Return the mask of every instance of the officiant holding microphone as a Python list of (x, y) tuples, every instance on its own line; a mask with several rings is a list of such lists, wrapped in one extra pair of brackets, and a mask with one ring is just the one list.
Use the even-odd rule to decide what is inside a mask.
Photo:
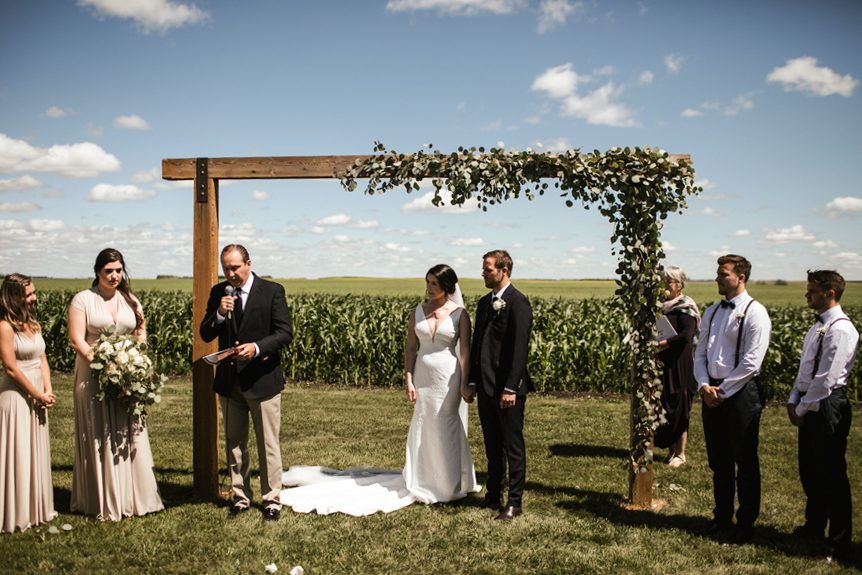
[(281, 490), (282, 464), (279, 436), (281, 421), (281, 393), (284, 387), (284, 379), (280, 364), (280, 351), (292, 341), (293, 329), (282, 285), (258, 277), (251, 270), (251, 261), (247, 249), (237, 243), (223, 247), (221, 261), (226, 281), (216, 284), (211, 290), (204, 319), (200, 327), (200, 336), (208, 342), (218, 338), (219, 350), (233, 348), (236, 353), (217, 364), (214, 384), (215, 391), (219, 394), (225, 429), (227, 462), (231, 479), (233, 498), (230, 516), (234, 517), (250, 509), (252, 495), (248, 443), (249, 414), (254, 426), (257, 443), (264, 519), (274, 521), (279, 520), (281, 507), (279, 496)]

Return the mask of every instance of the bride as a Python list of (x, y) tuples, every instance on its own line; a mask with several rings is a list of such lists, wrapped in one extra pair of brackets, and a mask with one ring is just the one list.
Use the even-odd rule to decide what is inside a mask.
[(427, 302), (417, 306), (408, 323), (405, 357), (406, 395), (415, 407), (407, 438), (405, 465), (401, 472), (365, 468), (342, 471), (318, 467), (292, 467), (283, 475), (283, 484), (295, 487), (281, 491), (281, 502), (299, 512), (315, 511), (320, 514), (338, 512), (359, 516), (399, 509), (416, 501), (427, 504), (457, 500), (481, 489), (476, 482), (474, 465), (467, 441), (467, 405), (462, 399), (470, 397), (467, 387), (471, 322), (465, 310), (456, 274), (448, 265), (440, 264), (430, 268), (425, 277)]

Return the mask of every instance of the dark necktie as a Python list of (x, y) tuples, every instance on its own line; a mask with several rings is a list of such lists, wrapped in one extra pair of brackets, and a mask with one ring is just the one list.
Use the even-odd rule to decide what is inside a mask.
[(736, 305), (732, 302), (727, 300), (721, 300), (720, 303), (720, 307), (734, 309)]
[(234, 315), (237, 325), (239, 325), (242, 319), (243, 311), (242, 289), (240, 288), (235, 291), (236, 298), (235, 302)]

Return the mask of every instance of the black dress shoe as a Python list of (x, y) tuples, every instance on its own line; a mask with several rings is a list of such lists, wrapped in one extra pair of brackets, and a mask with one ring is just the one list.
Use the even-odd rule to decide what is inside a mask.
[(246, 505), (238, 504), (234, 504), (229, 511), (229, 517), (234, 518), (245, 512), (250, 508)]
[(505, 506), (503, 496), (490, 496), (486, 495), (483, 500), (482, 507), (494, 509), (503, 510)]
[(270, 507), (263, 510), (262, 514), (264, 521), (278, 521), (280, 518), (280, 509), (274, 507)]
[(724, 540), (729, 539), (732, 533), (732, 525), (718, 522), (712, 521), (703, 528), (699, 530), (698, 534), (704, 537), (720, 540)]
[(816, 529), (811, 525), (806, 523), (793, 529), (792, 534), (793, 536), (805, 539), (822, 540), (824, 536), (824, 529)]
[(500, 521), (510, 521), (516, 517), (520, 516), (522, 513), (522, 508), (509, 505), (502, 509), (501, 513), (495, 517), (495, 520)]
[(754, 531), (752, 526), (748, 525), (737, 525), (734, 529), (730, 538), (731, 542), (739, 545), (749, 543), (753, 538)]

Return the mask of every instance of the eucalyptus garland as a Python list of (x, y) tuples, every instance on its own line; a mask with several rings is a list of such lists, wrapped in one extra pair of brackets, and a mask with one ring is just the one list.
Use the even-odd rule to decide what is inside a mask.
[(630, 330), (625, 340), (632, 352), (632, 440), (630, 459), (634, 472), (645, 472), (652, 461), (651, 439), (654, 431), (665, 419), (660, 399), (662, 388), (656, 355), (655, 322), (663, 297), (661, 266), (664, 255), (660, 238), (662, 223), (670, 213), (684, 211), (687, 197), (702, 191), (694, 183), (695, 173), (689, 161), (673, 161), (665, 151), (653, 148), (621, 148), (583, 153), (578, 148), (559, 153), (538, 153), (531, 150), (509, 152), (501, 147), (489, 148), (459, 147), (457, 152), (445, 154), (429, 145), (413, 154), (398, 153), (375, 141), (374, 155), (356, 161), (343, 173), (335, 174), (347, 191), (356, 190), (358, 178), (368, 178), (365, 194), (380, 194), (396, 188), (404, 188), (408, 193), (420, 189), (418, 181), (431, 176), (434, 189), (433, 205), (440, 206), (446, 203), (441, 193), (445, 188), (451, 195), (451, 205), (462, 205), (474, 199), (481, 209), (524, 195), (531, 201), (553, 188), (571, 208), (579, 200), (585, 209), (595, 206), (613, 225), (612, 252), (618, 256), (616, 301), (631, 319)]

